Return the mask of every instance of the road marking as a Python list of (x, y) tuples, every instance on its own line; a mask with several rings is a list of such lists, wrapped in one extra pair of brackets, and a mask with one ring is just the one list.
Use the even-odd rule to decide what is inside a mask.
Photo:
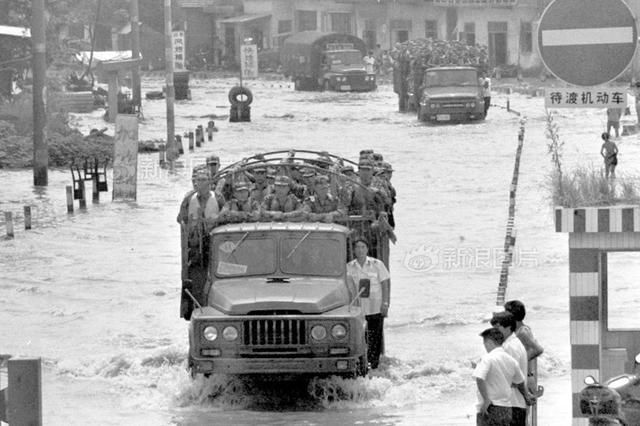
[(633, 43), (633, 31), (632, 27), (610, 27), (606, 28), (594, 28), (574, 29), (552, 30), (542, 30), (542, 46), (564, 46), (587, 45), (610, 44)]

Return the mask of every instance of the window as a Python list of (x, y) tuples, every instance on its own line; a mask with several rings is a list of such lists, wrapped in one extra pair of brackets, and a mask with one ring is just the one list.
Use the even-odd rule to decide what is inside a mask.
[(464, 36), (462, 39), (466, 44), (470, 46), (474, 46), (476, 43), (475, 27), (475, 23), (471, 22), (472, 23), (465, 23), (464, 26)]
[(292, 20), (279, 20), (278, 23), (278, 34), (288, 33), (292, 32), (293, 27), (292, 24)]
[(351, 34), (351, 15), (348, 13), (330, 13), (331, 31), (338, 33)]
[(425, 38), (429, 38), (436, 39), (438, 38), (437, 25), (437, 20), (426, 20), (425, 23)]
[(316, 11), (309, 11), (300, 10), (296, 11), (297, 31), (308, 31), (317, 30), (317, 15)]
[(226, 234), (215, 238), (212, 245), (215, 264), (215, 276), (222, 278), (238, 276), (263, 275), (276, 272), (276, 243), (274, 239), (270, 238), (264, 238), (259, 235), (251, 235), (247, 234)]
[(321, 236), (310, 237), (304, 233), (300, 232), (295, 237), (285, 238), (281, 239), (280, 258), (281, 271), (286, 274), (295, 275), (307, 275), (331, 277), (339, 276), (344, 273), (346, 266), (344, 260), (345, 256), (344, 249), (344, 242), (341, 243), (338, 239), (332, 239)]
[(364, 40), (368, 50), (375, 50), (377, 42), (377, 37), (375, 21), (371, 19), (364, 20), (364, 28), (362, 38)]
[(521, 22), (520, 44), (520, 48), (521, 52), (526, 53), (530, 53), (533, 49), (532, 26), (532, 22)]
[(607, 329), (626, 330), (636, 330), (640, 329), (640, 318), (638, 315), (638, 301), (640, 301), (640, 286), (637, 285), (637, 269), (636, 265), (640, 264), (640, 252), (607, 252), (605, 257), (606, 261), (606, 271), (603, 279), (606, 279), (606, 315)]

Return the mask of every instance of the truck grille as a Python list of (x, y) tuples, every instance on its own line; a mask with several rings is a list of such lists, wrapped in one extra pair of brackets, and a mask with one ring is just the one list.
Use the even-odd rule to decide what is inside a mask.
[(304, 320), (290, 319), (261, 319), (257, 320), (250, 320), (244, 321), (243, 328), (243, 332), (244, 344), (249, 345), (301, 345), (306, 344), (306, 329)]

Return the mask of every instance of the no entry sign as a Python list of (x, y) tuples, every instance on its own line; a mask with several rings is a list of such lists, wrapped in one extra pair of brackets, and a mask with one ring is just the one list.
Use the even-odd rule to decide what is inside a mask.
[(581, 86), (595, 86), (610, 82), (622, 74), (632, 61), (637, 45), (637, 30), (634, 16), (624, 0), (555, 0), (550, 3), (542, 14), (538, 31), (538, 43), (542, 61), (549, 71), (558, 78), (568, 83)]

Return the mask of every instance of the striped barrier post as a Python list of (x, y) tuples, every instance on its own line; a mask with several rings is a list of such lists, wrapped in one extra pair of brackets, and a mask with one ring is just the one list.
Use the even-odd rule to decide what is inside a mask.
[(24, 222), (25, 230), (30, 230), (32, 227), (32, 217), (31, 206), (24, 206)]
[(73, 213), (74, 211), (73, 196), (73, 190), (72, 186), (66, 186), (66, 193), (67, 209), (67, 213)]
[(6, 235), (9, 239), (15, 238), (14, 237), (14, 232), (13, 217), (12, 212), (6, 212), (4, 213), (5, 217)]

